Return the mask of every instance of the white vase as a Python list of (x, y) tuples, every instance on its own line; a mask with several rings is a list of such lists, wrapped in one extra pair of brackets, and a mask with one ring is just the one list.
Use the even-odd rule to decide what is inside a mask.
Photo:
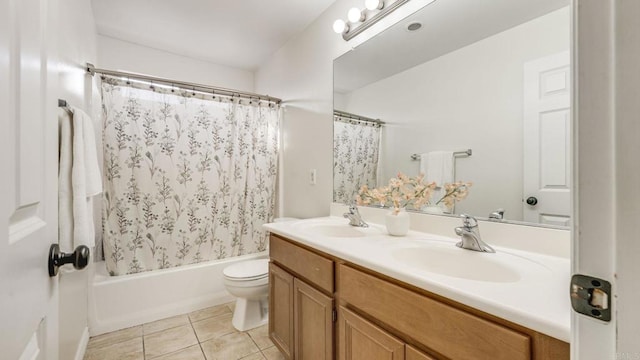
[(433, 204), (434, 205), (429, 205), (425, 207), (422, 208), (422, 211), (429, 214), (444, 214), (444, 212), (441, 206)]
[(385, 218), (385, 222), (388, 233), (393, 236), (404, 236), (408, 233), (410, 225), (410, 218), (408, 213), (402, 208), (397, 214), (393, 211), (389, 212)]

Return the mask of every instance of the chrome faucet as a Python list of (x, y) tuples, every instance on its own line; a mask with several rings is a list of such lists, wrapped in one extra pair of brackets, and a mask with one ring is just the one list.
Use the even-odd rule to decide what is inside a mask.
[(455, 245), (459, 247), (465, 249), (483, 252), (495, 253), (495, 250), (489, 245), (482, 241), (479, 231), (479, 227), (476, 219), (472, 216), (466, 214), (462, 214), (463, 223), (463, 227), (456, 227), (455, 231), (457, 235), (461, 236), (461, 241)]
[(368, 227), (369, 225), (365, 222), (363, 221), (358, 209), (357, 205), (354, 203), (349, 206), (349, 210), (348, 212), (343, 214), (345, 218), (349, 219), (349, 225), (359, 227)]

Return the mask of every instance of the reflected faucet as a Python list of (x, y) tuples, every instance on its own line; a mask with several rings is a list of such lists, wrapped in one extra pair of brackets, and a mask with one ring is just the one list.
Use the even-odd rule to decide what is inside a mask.
[(476, 219), (472, 216), (466, 214), (462, 214), (461, 217), (463, 220), (463, 226), (454, 228), (457, 235), (461, 236), (461, 241), (455, 245), (459, 247), (465, 249), (483, 252), (495, 253), (495, 250), (489, 245), (482, 241), (479, 231), (479, 227)]
[(358, 209), (357, 205), (354, 203), (349, 206), (349, 210), (348, 212), (343, 214), (343, 217), (349, 219), (349, 225), (359, 227), (368, 227), (369, 225), (365, 222), (363, 221)]
[(500, 220), (498, 221), (504, 220), (504, 218), (505, 210), (502, 208), (500, 208), (493, 212), (489, 214), (489, 220)]

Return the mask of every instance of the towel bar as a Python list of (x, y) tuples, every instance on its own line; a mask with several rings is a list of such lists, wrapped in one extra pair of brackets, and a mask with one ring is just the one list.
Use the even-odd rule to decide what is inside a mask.
[[(472, 149), (468, 149), (466, 150), (453, 152), (453, 156), (458, 157), (467, 157), (472, 156)], [(412, 160), (416, 161), (421, 159), (421, 158), (420, 154), (412, 154), (411, 157)]]

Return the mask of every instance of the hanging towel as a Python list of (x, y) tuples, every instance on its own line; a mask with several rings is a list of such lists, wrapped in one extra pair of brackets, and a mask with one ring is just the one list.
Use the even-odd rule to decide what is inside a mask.
[(450, 183), (454, 181), (454, 159), (452, 151), (434, 151), (425, 154), (421, 154), (420, 172), (424, 173), (426, 182), (436, 182), (437, 186), (441, 187), (446, 183)]
[(67, 114), (60, 116), (59, 121), (60, 135), (59, 144), (59, 242), (62, 251), (67, 252), (71, 251), (80, 245), (85, 245), (91, 248), (95, 245), (95, 231), (93, 221), (93, 210), (92, 197), (102, 192), (102, 185), (95, 141), (92, 119), (80, 109), (73, 108), (71, 120)]

